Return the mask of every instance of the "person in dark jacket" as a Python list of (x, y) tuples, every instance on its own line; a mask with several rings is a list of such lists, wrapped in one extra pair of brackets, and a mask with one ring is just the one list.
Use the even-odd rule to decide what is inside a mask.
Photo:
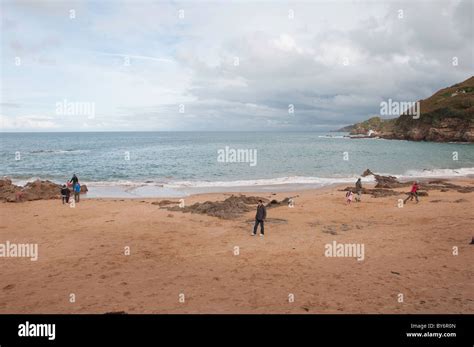
[(61, 193), (62, 201), (63, 204), (68, 203), (69, 203), (70, 192), (69, 188), (65, 185), (63, 185), (61, 189)]
[(255, 222), (254, 229), (252, 235), (253, 236), (255, 236), (257, 232), (258, 225), (260, 224), (260, 236), (263, 237), (264, 235), (264, 222), (266, 218), (266, 209), (264, 205), (262, 200), (259, 200), (258, 203), (257, 210), (255, 218)]
[(76, 185), (79, 181), (78, 176), (77, 178), (76, 174), (73, 174), (73, 176), (69, 182), (72, 183), (73, 187), (72, 185), (73, 191), (75, 191), (75, 187)]
[(357, 203), (361, 201), (362, 187), (361, 178), (359, 178), (356, 183), (355, 185), (356, 187), (356, 191), (357, 195), (355, 199)]

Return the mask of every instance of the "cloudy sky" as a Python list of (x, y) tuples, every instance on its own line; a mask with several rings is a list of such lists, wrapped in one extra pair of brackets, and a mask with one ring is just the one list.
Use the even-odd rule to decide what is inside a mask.
[(2, 131), (249, 130), (331, 130), (380, 113), (380, 102), (388, 100), (413, 101), (428, 97), (437, 90), (464, 80), (474, 74), (473, 29), (473, 1), (313, 1), (297, 2), (267, 1), (91, 1), (21, 1), (1, 0), (1, 75), (0, 125)]

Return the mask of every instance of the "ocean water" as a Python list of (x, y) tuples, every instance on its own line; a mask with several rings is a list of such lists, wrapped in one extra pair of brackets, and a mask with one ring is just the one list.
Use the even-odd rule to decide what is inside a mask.
[[(294, 132), (109, 132), (95, 133), (0, 133), (0, 175), (12, 178), (18, 185), (37, 178), (63, 183), (76, 173), (81, 181), (89, 186), (89, 196), (179, 196), (197, 192), (253, 190), (273, 191), (301, 187), (315, 187), (342, 182), (351, 182), (368, 168), (377, 173), (390, 174), (403, 178), (414, 177), (445, 177), (474, 175), (474, 144), (414, 142), (376, 139), (349, 139), (338, 133)], [(227, 146), (229, 154), (233, 150), (249, 150), (249, 154), (257, 154), (246, 162), (224, 162), (218, 156)], [(231, 155), (223, 158), (232, 160)]]

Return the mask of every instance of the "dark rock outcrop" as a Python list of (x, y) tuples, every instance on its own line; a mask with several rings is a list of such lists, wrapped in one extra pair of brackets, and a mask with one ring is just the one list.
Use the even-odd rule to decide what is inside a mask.
[[(373, 175), (377, 183), (373, 189), (363, 188), (362, 190), (362, 194), (367, 194), (371, 195), (376, 198), (389, 196), (393, 196), (405, 194), (406, 193), (399, 192), (392, 189), (396, 188), (409, 187), (413, 183), (409, 182), (399, 182), (397, 178), (393, 176), (386, 176), (380, 175), (373, 173), (370, 169), (366, 169), (361, 176), (365, 177)], [(355, 192), (355, 187), (345, 187), (342, 191), (351, 191)], [(419, 196), (426, 196), (429, 195), (425, 192), (420, 190), (418, 193)], [(420, 189), (424, 189), (424, 186), (420, 185)]]
[(282, 201), (278, 201), (274, 199), (269, 202), (268, 203), (266, 206), (267, 208), (271, 208), (283, 206), (288, 206), (290, 202), (290, 198), (286, 197), (288, 198), (283, 199)]
[[(28, 182), (24, 187), (18, 186), (13, 184), (10, 179), (4, 178), (6, 179), (0, 179), (0, 201), (9, 202), (18, 202), (39, 200), (60, 199), (60, 193), (61, 185), (52, 182), (47, 180), (37, 180), (33, 182)], [(81, 193), (85, 193), (89, 190), (86, 185), (81, 185)]]
[(393, 176), (387, 176), (379, 175), (374, 173), (369, 169), (368, 169), (364, 171), (364, 173), (360, 176), (365, 177), (366, 177), (370, 175), (373, 175), (377, 183), (376, 182), (375, 188), (385, 188), (387, 189), (403, 187), (409, 186), (412, 183), (406, 182), (399, 182), (397, 178)]
[(10, 179), (4, 178), (6, 179), (0, 179), (0, 199), (1, 201), (14, 202), (17, 200), (17, 196), (20, 191), (21, 191), (21, 187), (17, 186), (13, 184), (12, 183)]
[[(413, 182), (399, 182), (395, 176), (384, 176), (373, 173), (370, 169), (366, 169), (361, 176), (365, 177), (373, 175), (377, 183), (373, 189), (362, 188), (362, 194), (368, 194), (374, 197), (381, 197), (408, 194), (407, 192), (399, 192), (392, 189), (395, 188), (410, 187)], [(449, 182), (445, 179), (438, 179), (418, 183), (419, 186), (418, 195), (424, 197), (428, 196), (428, 190), (438, 190), (442, 192), (446, 192), (452, 190), (454, 190), (460, 193), (469, 193), (474, 192), (474, 186), (462, 186)], [(341, 191), (351, 191), (355, 192), (355, 186), (345, 188)]]
[[(232, 195), (223, 201), (206, 201), (202, 203), (195, 203), (191, 205), (182, 207), (177, 206), (174, 202), (168, 201), (162, 204), (158, 203), (159, 206), (170, 211), (180, 211), (186, 213), (191, 213), (204, 214), (223, 219), (233, 219), (239, 217), (243, 214), (255, 210), (259, 199), (264, 202), (268, 202), (268, 199), (254, 196), (239, 195), (239, 196)], [(277, 204), (281, 204), (278, 201)]]
[(21, 193), (22, 195), (21, 200), (25, 201), (40, 200), (44, 200), (55, 199), (60, 198), (60, 193), (61, 185), (48, 181), (37, 180), (33, 182), (28, 182), (22, 189)]

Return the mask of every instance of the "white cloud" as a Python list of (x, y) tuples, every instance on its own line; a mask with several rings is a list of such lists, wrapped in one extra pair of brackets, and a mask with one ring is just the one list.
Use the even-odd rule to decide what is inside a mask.
[(43, 130), (54, 129), (58, 128), (58, 126), (51, 117), (37, 116), (20, 116), (13, 118), (2, 115), (0, 115), (0, 122), (2, 129), (0, 130), (31, 130), (38, 129)]

